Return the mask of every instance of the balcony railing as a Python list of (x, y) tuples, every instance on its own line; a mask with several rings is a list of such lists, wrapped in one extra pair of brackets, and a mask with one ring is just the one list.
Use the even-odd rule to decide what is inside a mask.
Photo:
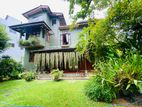
[(27, 39), (29, 40), (20, 40), (19, 43), (20, 47), (27, 48), (36, 48), (34, 49), (40, 48), (44, 48), (45, 46), (45, 40), (44, 39), (40, 37), (36, 37), (36, 35), (32, 36), (31, 36)]

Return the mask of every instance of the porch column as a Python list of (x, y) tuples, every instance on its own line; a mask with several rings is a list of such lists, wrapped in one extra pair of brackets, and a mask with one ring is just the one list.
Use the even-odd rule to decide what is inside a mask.
[(24, 33), (20, 33), (20, 38), (21, 40), (23, 35), (24, 37)]
[(28, 40), (29, 36), (28, 38), (29, 34), (27, 32), (26, 35), (26, 40)]

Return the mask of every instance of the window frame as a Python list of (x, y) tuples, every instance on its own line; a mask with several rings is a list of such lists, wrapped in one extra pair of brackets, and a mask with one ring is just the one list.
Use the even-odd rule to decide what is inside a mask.
[(34, 62), (34, 58), (35, 54), (31, 52), (29, 54), (29, 62)]
[[(60, 42), (61, 46), (70, 46), (71, 40), (70, 33), (66, 32), (64, 34), (63, 32), (60, 36)], [(63, 41), (63, 35), (66, 34), (66, 38), (68, 42), (68, 44), (64, 44)], [(68, 37), (67, 38), (67, 36), (68, 36)]]
[(53, 27), (56, 23), (57, 25), (57, 19), (55, 18), (53, 19), (52, 20), (52, 25)]

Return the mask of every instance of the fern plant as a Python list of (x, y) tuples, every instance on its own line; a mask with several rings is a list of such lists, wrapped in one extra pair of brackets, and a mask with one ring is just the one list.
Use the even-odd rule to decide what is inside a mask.
[(86, 95), (91, 99), (97, 101), (102, 101), (111, 102), (114, 98), (123, 97), (127, 97), (132, 98), (132, 96), (133, 96), (140, 93), (140, 85), (142, 85), (142, 59), (140, 55), (136, 54), (128, 54), (125, 58), (113, 59), (108, 60), (110, 61), (104, 62), (99, 62), (96, 66), (97, 71), (97, 75), (93, 77), (90, 81), (86, 86), (85, 91)]

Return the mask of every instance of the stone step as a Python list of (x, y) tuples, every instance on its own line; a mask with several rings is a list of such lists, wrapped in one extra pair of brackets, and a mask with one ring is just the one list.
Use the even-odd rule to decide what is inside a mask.
[[(90, 79), (85, 77), (79, 78), (68, 77), (64, 78), (66, 77), (62, 77), (61, 80), (87, 80)], [(38, 80), (53, 80), (50, 78), (38, 78)]]
[[(64, 73), (63, 76), (64, 76), (67, 77), (65, 76), (70, 77), (84, 77), (86, 75), (83, 73)], [(50, 74), (40, 74), (37, 76), (42, 77), (51, 77)]]
[[(89, 78), (87, 77), (86, 77), (84, 73), (64, 73), (62, 78), (61, 76), (61, 79), (69, 80), (67, 79), (72, 80), (72, 79), (79, 80), (85, 80)], [(40, 80), (51, 80), (52, 79), (50, 75), (51, 74), (39, 74), (37, 78)]]

